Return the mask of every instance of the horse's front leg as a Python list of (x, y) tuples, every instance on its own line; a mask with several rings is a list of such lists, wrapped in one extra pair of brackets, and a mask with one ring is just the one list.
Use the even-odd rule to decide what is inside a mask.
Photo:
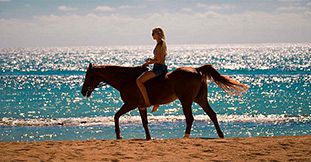
[(121, 116), (126, 113), (135, 108), (134, 106), (131, 106), (127, 104), (124, 104), (120, 109), (115, 115), (114, 118), (115, 124), (115, 128), (116, 138), (118, 139), (122, 139), (120, 131), (119, 122), (119, 120), (120, 116)]
[(145, 132), (146, 136), (146, 140), (150, 140), (151, 138), (148, 126), (147, 111), (147, 109), (145, 108), (139, 108), (140, 115), (142, 120), (142, 122)]
[(184, 114), (186, 118), (186, 128), (184, 138), (189, 138), (190, 136), (190, 134), (192, 126), (194, 119), (193, 115), (192, 114), (192, 110), (191, 108), (192, 102), (185, 102), (181, 100), (183, 111)]

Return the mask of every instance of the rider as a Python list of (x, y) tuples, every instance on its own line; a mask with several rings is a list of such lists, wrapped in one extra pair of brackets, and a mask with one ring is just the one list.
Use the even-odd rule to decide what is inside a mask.
[[(137, 78), (136, 82), (140, 91), (142, 94), (145, 102), (145, 106), (147, 107), (151, 106), (144, 83), (148, 80), (155, 77), (165, 73), (167, 72), (167, 67), (165, 64), (165, 58), (167, 54), (167, 49), (165, 39), (164, 31), (160, 28), (158, 27), (159, 28), (154, 28), (152, 31), (152, 36), (154, 40), (156, 40), (157, 43), (153, 51), (154, 57), (153, 59), (151, 58), (146, 59), (146, 62), (142, 66), (146, 66), (150, 64), (154, 64), (153, 68), (151, 71), (147, 71), (142, 74)], [(156, 111), (158, 109), (159, 105), (154, 105), (152, 112)]]

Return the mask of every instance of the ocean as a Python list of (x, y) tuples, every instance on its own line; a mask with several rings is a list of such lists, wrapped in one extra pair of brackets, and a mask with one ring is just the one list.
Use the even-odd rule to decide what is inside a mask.
[[(108, 47), (72, 47), (30, 48), (6, 48), (0, 49), (0, 94), (0, 141), (28, 141), (63, 140), (115, 139), (113, 116), (122, 105), (119, 92), (108, 85), (97, 89), (93, 92), (91, 98), (85, 98), (80, 94), (86, 69), (89, 63), (129, 66), (137, 66), (142, 65), (147, 57), (152, 57), (153, 46), (110, 46)], [(167, 58), (167, 64), (170, 71), (182, 66), (198, 67), (205, 64), (212, 64), (221, 74), (229, 76), (249, 86), (249, 91), (241, 96), (231, 96), (222, 91), (216, 84), (209, 82), (208, 91), (208, 100), (212, 108), (216, 112), (225, 137), (245, 137), (268, 136), (301, 135), (311, 134), (311, 43), (283, 44), (258, 44), (176, 45), (168, 45), (169, 52)], [(151, 108), (148, 109), (149, 128), (152, 138), (158, 139), (175, 138), (183, 137), (185, 129), (185, 121), (180, 102), (176, 101), (166, 105), (161, 105), (157, 112), (151, 114)], [(197, 104), (192, 104), (195, 121), (192, 128), (191, 137), (204, 138), (218, 138), (217, 133), (209, 118)], [(120, 122), (122, 136), (126, 139), (138, 138), (144, 139), (145, 135), (137, 108), (121, 117)]]

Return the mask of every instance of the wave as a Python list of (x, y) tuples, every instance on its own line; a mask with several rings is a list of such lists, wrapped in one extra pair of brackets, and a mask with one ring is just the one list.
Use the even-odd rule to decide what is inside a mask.
[[(111, 116), (107, 117), (95, 117), (61, 118), (49, 118), (27, 119), (5, 118), (0, 118), (0, 126), (82, 126), (105, 125), (114, 125), (114, 118)], [(275, 115), (218, 115), (218, 121), (221, 122), (228, 122), (226, 123), (234, 122), (249, 123), (247, 122), (260, 123), (276, 123), (299, 122), (311, 122), (311, 116), (297, 116)], [(182, 114), (178, 116), (148, 116), (149, 123), (174, 122), (178, 122), (186, 120)], [(120, 118), (120, 123), (125, 124), (123, 123), (132, 124), (140, 124), (141, 120), (140, 116), (124, 116)], [(211, 122), (208, 116), (204, 115), (194, 115), (195, 121), (207, 122)]]
[[(275, 75), (309, 75), (310, 73), (310, 67), (308, 66), (306, 67), (299, 67), (291, 69), (282, 69), (278, 68), (268, 69), (263, 69), (266, 67), (261, 67), (250, 69), (240, 68), (242, 69), (236, 69), (229, 67), (224, 67), (220, 69), (219, 70), (220, 73), (223, 73), (227, 75)], [(18, 70), (8, 71), (4, 70), (0, 71), (0, 76), (51, 76), (55, 76), (53, 75), (60, 76), (84, 76), (85, 74), (85, 70), (55, 70), (52, 69), (44, 71), (37, 70), (39, 71), (22, 71)], [(177, 65), (173, 65), (168, 71), (172, 71), (179, 67), (181, 67)], [(189, 65), (192, 67), (198, 67), (202, 65), (202, 64), (198, 65)]]

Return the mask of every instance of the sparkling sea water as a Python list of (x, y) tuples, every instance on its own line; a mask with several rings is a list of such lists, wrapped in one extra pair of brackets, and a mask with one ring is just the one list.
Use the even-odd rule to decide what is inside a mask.
[[(12, 48), (0, 49), (0, 94), (0, 141), (30, 141), (55, 140), (115, 139), (113, 116), (123, 104), (118, 91), (109, 86), (96, 89), (91, 98), (84, 98), (80, 93), (86, 69), (89, 63), (129, 66), (135, 66), (142, 65), (147, 57), (152, 57), (152, 46), (113, 46), (109, 47), (37, 48)], [(170, 71), (182, 66), (198, 67), (205, 64), (211, 64), (224, 75), (228, 75), (245, 84), (249, 85), (249, 91), (242, 96), (230, 96), (224, 93), (216, 84), (209, 82), (208, 91), (208, 100), (213, 110), (217, 113), (220, 125), (226, 137), (282, 136), (287, 135), (305, 135), (311, 133), (311, 44), (306, 42), (298, 44), (242, 44), (220, 45), (169, 45), (169, 53), (167, 57), (167, 64)], [(177, 99), (175, 102), (165, 105), (161, 105), (157, 112), (151, 114), (151, 108), (148, 109), (149, 126), (152, 138), (180, 138), (184, 135), (185, 127), (185, 120), (180, 103)], [(192, 105), (195, 120), (191, 132), (191, 137), (214, 138), (218, 137), (216, 131), (209, 118), (197, 104)], [(146, 138), (137, 108), (120, 118), (121, 132), (124, 138)]]

